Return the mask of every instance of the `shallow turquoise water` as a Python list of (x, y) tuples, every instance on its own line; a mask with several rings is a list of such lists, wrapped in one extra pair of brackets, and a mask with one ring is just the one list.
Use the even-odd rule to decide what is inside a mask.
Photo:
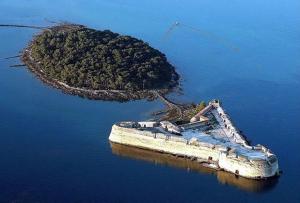
[[(137, 101), (126, 103), (92, 101), (64, 94), (43, 84), (24, 68), (14, 69), (8, 66), (19, 62), (15, 60), (0, 60), (0, 88), (2, 93), (0, 99), (0, 202), (125, 202), (129, 201), (150, 202), (300, 202), (299, 148), (300, 134), (300, 12), (300, 2), (296, 0), (209, 1), (162, 1), (157, 0), (147, 1), (128, 0), (76, 1), (1, 0), (0, 5), (0, 23), (10, 23), (42, 25), (50, 25), (45, 19), (57, 21), (69, 21), (84, 24), (97, 29), (107, 29), (141, 38), (164, 52), (182, 75), (182, 86), (185, 94), (177, 99), (184, 101), (196, 101), (220, 98), (235, 122), (254, 143), (260, 143), (269, 147), (278, 155), (283, 175), (277, 180), (261, 188), (253, 182), (231, 179), (225, 183), (218, 175), (190, 170), (113, 154), (108, 139), (111, 125), (117, 121), (146, 119), (151, 111), (160, 109), (162, 105), (158, 102)], [(13, 56), (26, 45), (36, 31), (28, 29), (0, 28), (0, 57)], [(165, 33), (176, 20), (181, 24), (166, 37)]]

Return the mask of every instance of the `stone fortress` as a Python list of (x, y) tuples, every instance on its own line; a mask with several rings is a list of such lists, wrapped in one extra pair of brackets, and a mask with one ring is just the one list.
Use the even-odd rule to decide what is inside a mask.
[(219, 170), (227, 171), (243, 177), (254, 179), (265, 179), (279, 174), (279, 170), (277, 157), (268, 149), (262, 145), (250, 146), (245, 138), (233, 124), (230, 118), (223, 109), (218, 100), (213, 100), (202, 110), (193, 117), (188, 124), (176, 125), (168, 121), (154, 122), (155, 121), (133, 122), (121, 122), (113, 125), (109, 139), (111, 142), (120, 144), (172, 154), (176, 156), (185, 157), (193, 160), (205, 166)]

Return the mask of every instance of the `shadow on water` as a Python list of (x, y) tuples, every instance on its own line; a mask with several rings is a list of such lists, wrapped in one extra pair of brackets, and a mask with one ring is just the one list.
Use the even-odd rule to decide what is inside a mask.
[(233, 186), (245, 191), (250, 192), (257, 193), (261, 193), (272, 190), (278, 182), (278, 178), (272, 178), (265, 180), (253, 180), (241, 177), (237, 177), (233, 174), (223, 171), (218, 171), (205, 167), (194, 161), (179, 157), (176, 157), (172, 155), (133, 147), (112, 143), (110, 143), (111, 148), (113, 154), (124, 157), (140, 160), (151, 162), (158, 164), (184, 169), (197, 172), (208, 175), (216, 175), (217, 179), (221, 184)]

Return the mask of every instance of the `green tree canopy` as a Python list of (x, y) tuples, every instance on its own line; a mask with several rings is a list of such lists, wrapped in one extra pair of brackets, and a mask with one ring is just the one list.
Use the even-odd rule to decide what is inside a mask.
[(168, 88), (177, 85), (178, 75), (175, 71), (174, 67), (167, 61), (166, 56), (159, 51), (151, 47), (146, 43), (133, 37), (120, 35), (108, 30), (100, 31), (88, 28), (78, 25), (59, 25), (46, 30), (36, 36), (31, 45), (31, 55), (38, 64), (46, 76), (66, 83), (71, 86), (76, 87), (92, 89), (121, 90), (136, 90), (151, 89)]

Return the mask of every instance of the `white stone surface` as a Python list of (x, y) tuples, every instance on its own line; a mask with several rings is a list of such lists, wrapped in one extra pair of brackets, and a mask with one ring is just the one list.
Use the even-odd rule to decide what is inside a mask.
[(154, 150), (181, 156), (189, 157), (199, 161), (208, 163), (207, 166), (213, 166), (223, 170), (237, 174), (244, 177), (257, 179), (270, 177), (276, 175), (278, 172), (278, 162), (276, 157), (274, 154), (270, 153), (268, 149), (262, 146), (249, 146), (244, 138), (234, 126), (225, 112), (220, 106), (219, 103), (212, 103), (214, 106), (211, 111), (219, 124), (209, 131), (201, 131), (201, 129), (188, 129), (181, 132), (182, 136), (175, 135), (165, 131), (162, 127), (149, 127), (143, 128), (133, 127), (127, 123), (123, 124), (122, 123), (113, 125), (109, 139), (111, 141), (116, 143)]

